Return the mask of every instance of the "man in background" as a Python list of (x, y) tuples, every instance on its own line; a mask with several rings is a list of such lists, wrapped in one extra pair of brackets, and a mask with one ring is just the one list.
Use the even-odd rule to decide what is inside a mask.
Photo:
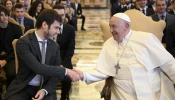
[(22, 24), (25, 28), (24, 33), (28, 31), (29, 30), (34, 28), (34, 24), (33, 20), (25, 17), (24, 14), (25, 13), (24, 8), (21, 4), (16, 4), (14, 8), (14, 15), (16, 16), (13, 17), (15, 21), (16, 20), (21, 26)]
[[(72, 58), (74, 54), (75, 44), (75, 31), (73, 27), (71, 25), (67, 24), (62, 24), (60, 30), (60, 34), (58, 34), (55, 40), (59, 45), (60, 47), (61, 64), (64, 67), (71, 69), (73, 69), (73, 67), (71, 59)], [(68, 96), (69, 92), (71, 88), (71, 80), (69, 78), (65, 77), (64, 78), (61, 82), (62, 83), (61, 90), (61, 99), (59, 100), (66, 100), (66, 99)], [(65, 10), (63, 6), (57, 5), (59, 6), (54, 6), (53, 9), (60, 15), (61, 15), (63, 22), (65, 18)]]

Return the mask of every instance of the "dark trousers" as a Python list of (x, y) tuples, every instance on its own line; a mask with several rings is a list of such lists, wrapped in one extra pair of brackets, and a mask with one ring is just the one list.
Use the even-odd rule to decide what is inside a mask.
[[(20, 91), (14, 94), (7, 99), (8, 100), (31, 100), (33, 96), (34, 97), (35, 96), (39, 89), (39, 86), (32, 86), (28, 85)], [(44, 97), (42, 100), (56, 100), (56, 98), (53, 98), (55, 97), (51, 94), (49, 94), (45, 96)]]
[(84, 29), (85, 17), (84, 15), (81, 15), (81, 17), (78, 17), (82, 19), (82, 24), (81, 29)]
[(61, 84), (62, 82), (61, 91), (61, 100), (66, 100), (67, 95), (68, 95), (71, 88), (71, 80), (67, 77), (66, 77), (62, 80)]
[(76, 17), (72, 17), (71, 21), (70, 19), (69, 21), (70, 25), (72, 25), (75, 29), (76, 31), (77, 29), (77, 18)]
[(8, 88), (8, 87), (15, 77), (16, 73), (15, 59), (11, 60), (3, 67), (6, 73), (7, 83), (6, 84), (6, 88)]

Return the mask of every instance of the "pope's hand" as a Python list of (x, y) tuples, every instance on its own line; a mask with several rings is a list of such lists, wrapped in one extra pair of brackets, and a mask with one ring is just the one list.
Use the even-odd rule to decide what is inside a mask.
[(67, 75), (71, 80), (75, 82), (80, 80), (80, 79), (79, 75), (75, 72), (69, 69), (67, 69)]

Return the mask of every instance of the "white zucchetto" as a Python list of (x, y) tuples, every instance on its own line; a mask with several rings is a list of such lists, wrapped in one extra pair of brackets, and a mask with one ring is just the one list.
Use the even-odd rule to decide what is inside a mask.
[(130, 23), (131, 21), (129, 17), (127, 17), (129, 16), (124, 13), (117, 13), (112, 16), (117, 17), (126, 21)]

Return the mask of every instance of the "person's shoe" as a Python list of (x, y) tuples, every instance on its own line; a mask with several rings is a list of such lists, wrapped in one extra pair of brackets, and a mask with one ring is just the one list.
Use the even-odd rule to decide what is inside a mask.
[(86, 29), (82, 28), (81, 29), (81, 30), (86, 31)]

